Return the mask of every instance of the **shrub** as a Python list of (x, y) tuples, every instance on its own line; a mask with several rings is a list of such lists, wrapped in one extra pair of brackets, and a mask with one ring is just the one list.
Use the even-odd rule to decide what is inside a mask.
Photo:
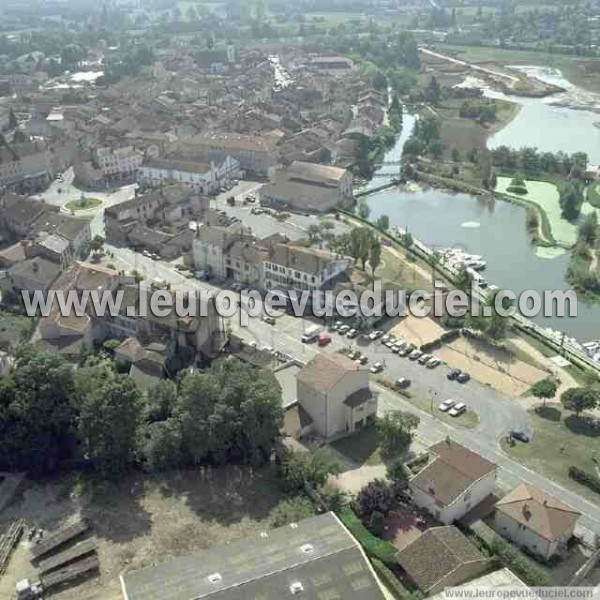
[(408, 600), (413, 597), (413, 596), (387, 566), (380, 560), (372, 557), (371, 562), (374, 569), (380, 579), (396, 600)]
[(550, 582), (547, 574), (543, 571), (530, 559), (526, 556), (517, 548), (511, 544), (497, 537), (491, 544), (490, 549), (499, 559), (528, 585), (534, 587), (548, 586)]
[(397, 564), (396, 559), (397, 549), (390, 543), (380, 539), (373, 535), (362, 523), (356, 514), (350, 508), (345, 508), (337, 513), (339, 518), (361, 545), (369, 557), (378, 559), (387, 565), (393, 567)]
[(596, 493), (600, 493), (600, 478), (594, 474), (574, 466), (570, 466), (568, 471), (569, 477), (574, 480), (586, 486)]

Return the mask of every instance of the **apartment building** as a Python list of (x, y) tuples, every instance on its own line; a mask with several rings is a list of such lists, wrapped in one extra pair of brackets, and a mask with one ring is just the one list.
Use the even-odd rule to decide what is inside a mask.
[(250, 174), (264, 177), (268, 176), (278, 161), (278, 151), (279, 137), (269, 135), (254, 135), (227, 133), (219, 134), (204, 134), (178, 140), (173, 146), (172, 150), (188, 160), (197, 160), (208, 163), (212, 161), (221, 165), (229, 156), (238, 162), (241, 169)]
[(139, 167), (137, 175), (139, 184), (156, 187), (169, 182), (175, 182), (189, 186), (197, 193), (207, 195), (216, 192), (227, 183), (241, 177), (241, 172), (239, 163), (229, 156), (218, 165), (213, 161), (207, 163), (179, 160), (172, 158), (149, 158)]
[(116, 148), (104, 147), (96, 149), (93, 153), (93, 158), (107, 181), (131, 180), (135, 178), (138, 169), (141, 165), (144, 157), (143, 153), (132, 146), (124, 146), (126, 147)]
[(352, 260), (332, 253), (328, 251), (287, 244), (276, 244), (264, 263), (264, 289), (276, 288), (302, 290), (318, 290), (345, 274), (352, 265)]
[(50, 154), (42, 143), (26, 143), (0, 147), (0, 187), (7, 191), (31, 193), (43, 188), (53, 177)]

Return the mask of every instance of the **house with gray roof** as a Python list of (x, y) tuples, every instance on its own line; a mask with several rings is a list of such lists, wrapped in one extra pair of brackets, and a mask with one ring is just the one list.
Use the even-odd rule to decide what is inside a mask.
[(262, 532), (258, 535), (134, 571), (122, 573), (120, 577), (124, 600), (236, 600), (253, 599), (276, 600), (295, 597), (304, 600), (381, 600), (385, 598), (382, 586), (361, 547), (335, 515), (330, 512), (271, 530)]
[(454, 526), (442, 526), (428, 529), (418, 538), (401, 550), (397, 555), (397, 561), (409, 577), (425, 595), (435, 594), (447, 587), (457, 586), (471, 579), (479, 577), (491, 568), (494, 559), (488, 558)]

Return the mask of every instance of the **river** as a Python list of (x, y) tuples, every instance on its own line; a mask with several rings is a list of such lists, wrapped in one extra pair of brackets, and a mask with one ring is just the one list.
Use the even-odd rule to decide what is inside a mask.
[[(545, 252), (531, 245), (525, 226), (525, 208), (499, 200), (489, 200), (465, 194), (456, 194), (433, 188), (412, 191), (405, 185), (377, 192), (366, 198), (371, 210), (372, 221), (384, 213), (389, 216), (391, 225), (406, 227), (415, 237), (434, 249), (451, 246), (462, 247), (470, 253), (482, 255), (487, 262), (486, 279), (497, 286), (519, 293), (527, 289), (535, 290), (542, 294), (545, 290), (570, 289), (564, 278), (570, 260), (567, 252)], [(600, 306), (586, 306), (581, 300), (578, 304), (578, 317), (549, 317), (539, 316), (534, 319), (539, 325), (561, 331), (583, 342), (600, 338)], [(570, 152), (587, 149), (581, 137), (570, 136), (567, 141), (560, 127), (556, 130), (547, 125), (546, 145), (540, 142), (539, 149), (543, 151), (553, 149), (547, 144), (554, 144), (555, 131), (563, 150)], [(384, 162), (397, 162), (401, 156), (404, 143), (411, 133), (417, 118), (405, 112), (403, 129), (395, 145), (386, 155)], [(386, 181), (384, 175), (398, 173), (398, 166), (382, 166), (368, 187), (377, 187)], [(574, 109), (560, 108), (577, 121), (584, 112)], [(527, 99), (528, 106), (538, 104), (540, 113), (546, 111), (546, 102)], [(513, 146), (520, 147), (517, 135), (511, 132)], [(520, 115), (534, 114), (533, 110), (527, 111), (521, 110)], [(497, 142), (497, 133), (490, 141), (491, 146)], [(513, 129), (518, 122), (516, 118), (508, 127)], [(529, 128), (530, 120), (518, 127)], [(600, 146), (594, 151), (600, 155)], [(502, 143), (509, 144), (506, 138)]]

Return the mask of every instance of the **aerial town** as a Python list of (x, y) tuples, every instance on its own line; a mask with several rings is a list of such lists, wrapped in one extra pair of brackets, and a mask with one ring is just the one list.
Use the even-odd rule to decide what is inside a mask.
[[(571, 587), (597, 594), (600, 584), (600, 0), (470, 0), (3, 0), (0, 4), (0, 600), (282, 600), (447, 600), (453, 591), (503, 590), (527, 597), (567, 598)], [(320, 312), (319, 298), (336, 299)]]

